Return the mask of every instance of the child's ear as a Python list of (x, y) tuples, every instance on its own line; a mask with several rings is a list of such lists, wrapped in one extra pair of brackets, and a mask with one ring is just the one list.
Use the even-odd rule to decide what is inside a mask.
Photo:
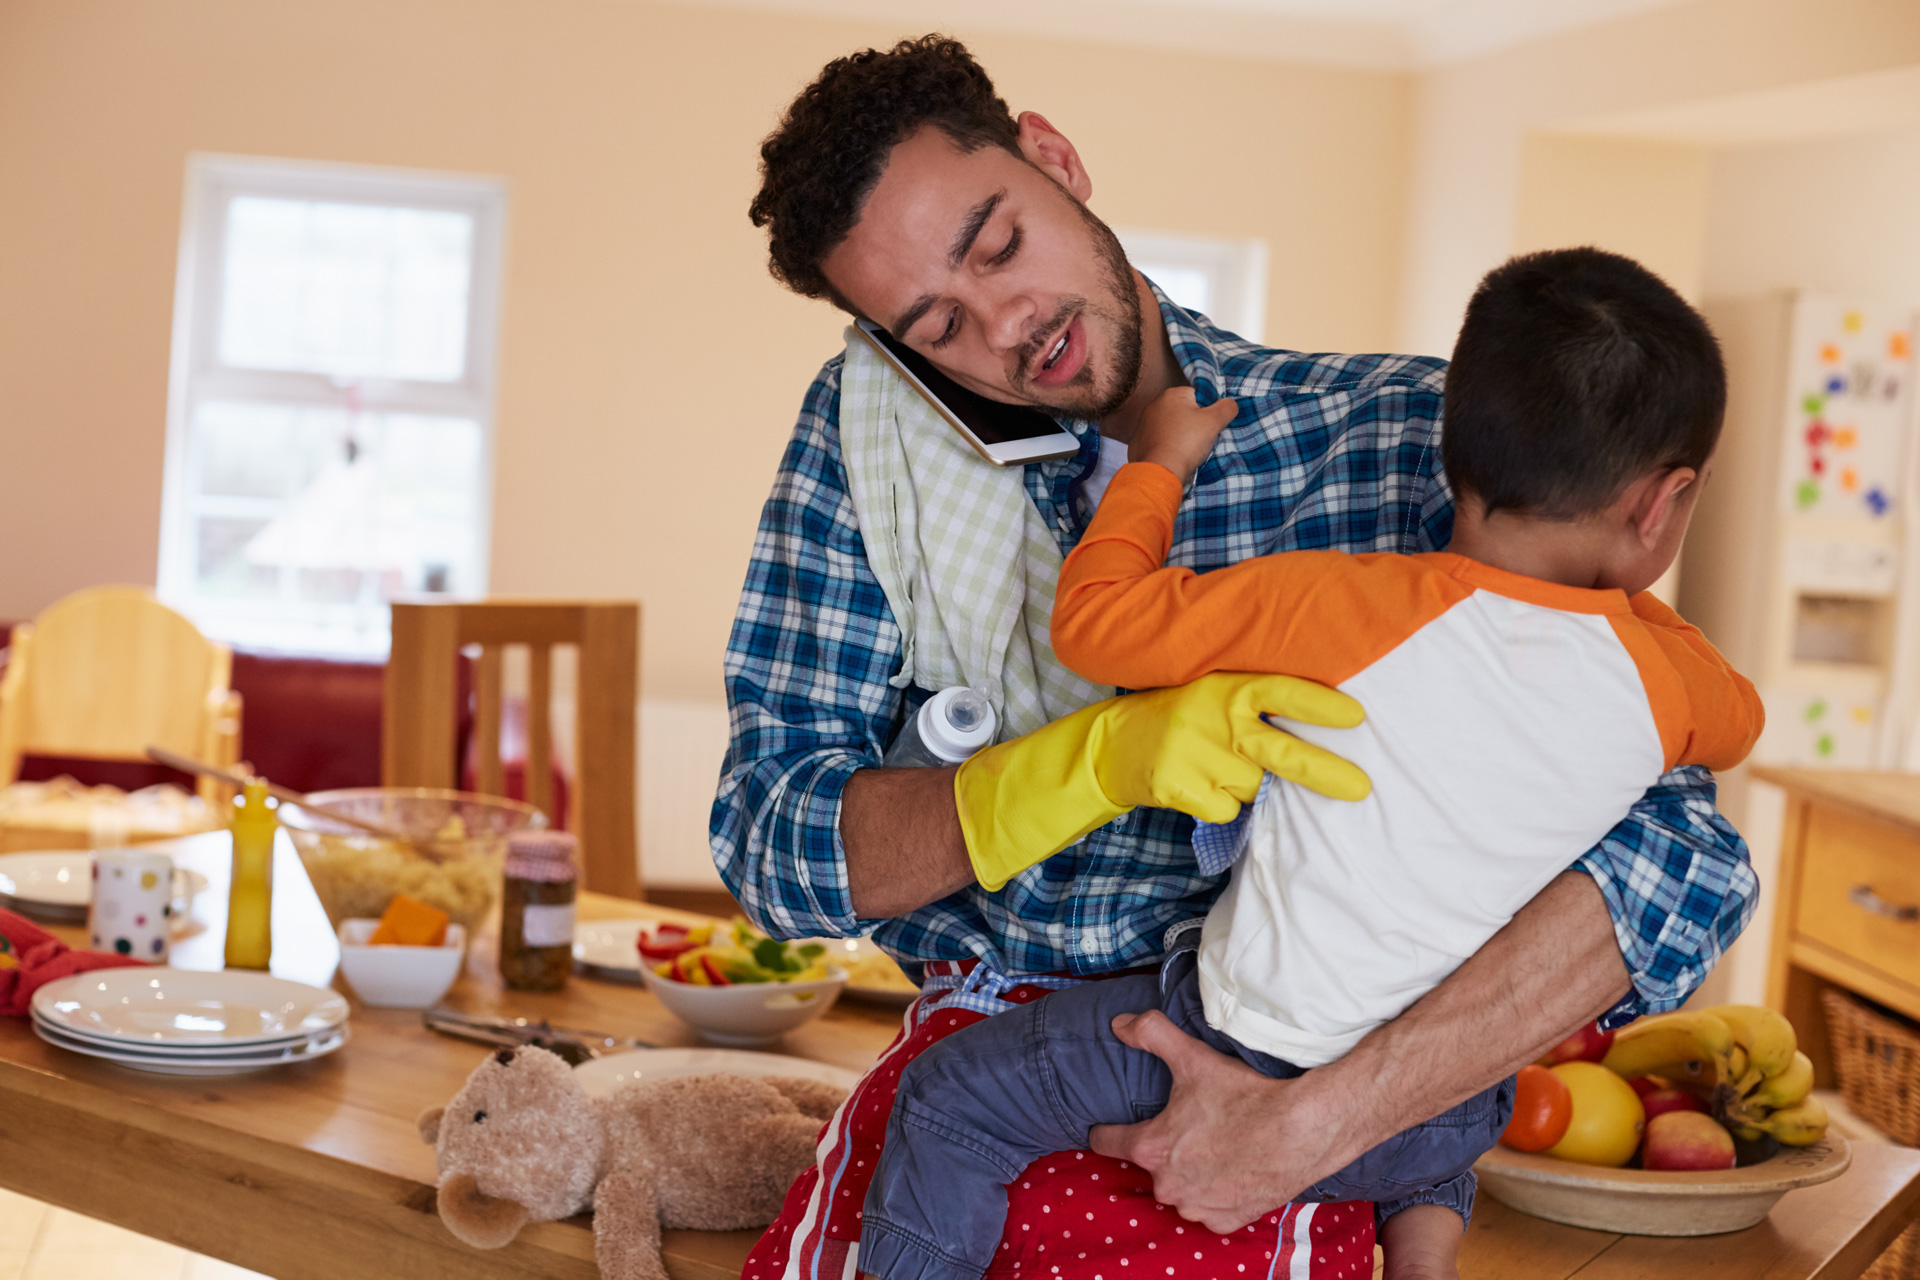
[(1666, 472), (1648, 476), (1637, 482), (1628, 491), (1629, 509), (1634, 531), (1641, 543), (1650, 549), (1659, 543), (1671, 522), (1682, 514), (1693, 495), (1692, 491), (1700, 473), (1692, 467), (1676, 467)]

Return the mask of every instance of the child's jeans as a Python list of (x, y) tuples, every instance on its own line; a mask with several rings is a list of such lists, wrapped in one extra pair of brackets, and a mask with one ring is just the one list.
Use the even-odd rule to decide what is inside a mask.
[[(1242, 1046), (1207, 1025), (1201, 1007), (1195, 954), (1189, 945), (1169, 956), (1160, 973), (1079, 984), (966, 1028), (922, 1053), (903, 1073), (881, 1157), (864, 1206), (859, 1269), (886, 1280), (979, 1280), (1003, 1232), (1007, 1209), (1006, 1185), (1034, 1160), (1053, 1151), (1085, 1149), (1092, 1125), (1142, 1121), (1160, 1112), (1169, 1097), (1171, 1074), (1158, 1056), (1123, 1045), (1110, 1030), (1113, 1016), (1161, 1008), (1182, 1031), (1274, 1078), (1292, 1078), (1303, 1069)], [(1389, 1139), (1297, 1198), (1304, 1201), (1373, 1200), (1382, 1218), (1418, 1202), (1442, 1204), (1467, 1219), (1474, 1195), (1473, 1161), (1494, 1145), (1511, 1117), (1514, 1083), (1509, 1079), (1434, 1119)]]

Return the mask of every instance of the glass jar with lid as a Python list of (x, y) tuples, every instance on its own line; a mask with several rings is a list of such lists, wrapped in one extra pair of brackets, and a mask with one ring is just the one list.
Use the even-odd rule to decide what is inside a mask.
[(508, 988), (548, 992), (563, 987), (571, 968), (577, 882), (576, 838), (565, 832), (526, 829), (509, 836), (505, 868), (498, 968)]

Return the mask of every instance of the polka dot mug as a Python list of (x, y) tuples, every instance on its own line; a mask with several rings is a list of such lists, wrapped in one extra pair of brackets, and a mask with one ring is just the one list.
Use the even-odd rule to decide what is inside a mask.
[(93, 949), (162, 964), (167, 960), (169, 944), (173, 865), (168, 855), (134, 848), (99, 850), (93, 854), (91, 903), (89, 913), (90, 944)]

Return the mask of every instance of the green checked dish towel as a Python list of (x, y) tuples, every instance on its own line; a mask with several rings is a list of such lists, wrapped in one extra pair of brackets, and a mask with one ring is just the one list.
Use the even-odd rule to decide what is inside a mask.
[(1115, 693), (1079, 676), (1060, 663), (1050, 646), (1049, 627), (1062, 556), (1054, 537), (1026, 492), (1023, 467), (997, 467), (982, 459), (914, 388), (898, 375), (853, 327), (848, 328), (841, 381), (840, 442), (851, 498), (872, 568), (903, 635), (904, 662), (891, 684), (934, 690), (965, 684), (987, 695), (999, 715), (999, 740), (1020, 736)]

